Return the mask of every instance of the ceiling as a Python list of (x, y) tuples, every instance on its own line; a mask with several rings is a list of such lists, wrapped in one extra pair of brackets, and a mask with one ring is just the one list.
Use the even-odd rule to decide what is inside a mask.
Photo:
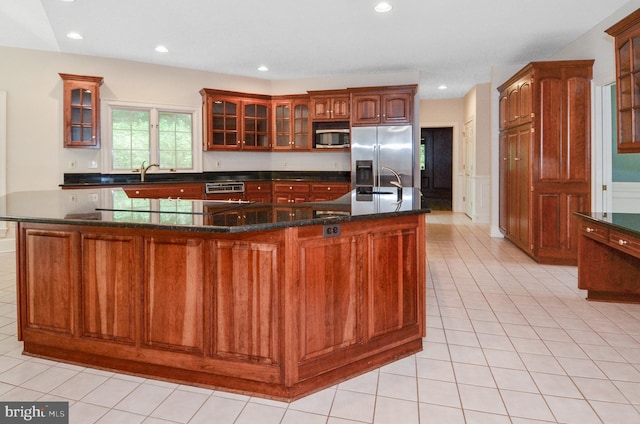
[[(357, 74), (419, 72), (420, 98), (460, 98), (475, 84), (490, 81), (491, 67), (522, 64), (536, 60), (545, 60), (626, 4), (630, 0), (387, 0), (394, 8), (384, 15), (372, 10), (379, 0), (327, 0), (321, 1), (293, 0), (238, 0), (232, 1), (190, 0), (1, 0), (0, 5), (0, 46), (6, 46), (123, 59), (221, 73), (275, 80)], [(83, 40), (70, 40), (66, 35), (70, 30), (82, 34)], [(158, 45), (166, 46), (169, 53), (159, 53), (153, 50)], [(268, 65), (269, 72), (257, 71), (259, 65)], [(448, 90), (437, 89), (444, 84)]]

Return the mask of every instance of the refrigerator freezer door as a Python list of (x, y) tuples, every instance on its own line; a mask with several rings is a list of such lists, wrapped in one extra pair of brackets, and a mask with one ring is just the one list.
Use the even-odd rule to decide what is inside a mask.
[(377, 158), (377, 127), (353, 127), (351, 135), (351, 180), (354, 189), (357, 180), (356, 169), (356, 165), (357, 161), (372, 161), (373, 177), (374, 185), (377, 180), (377, 171), (378, 165), (376, 160)]

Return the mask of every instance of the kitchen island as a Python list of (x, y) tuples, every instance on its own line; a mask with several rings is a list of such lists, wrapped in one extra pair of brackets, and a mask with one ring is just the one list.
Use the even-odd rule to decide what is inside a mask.
[(425, 330), (426, 278), (425, 215), (418, 189), (403, 189), (400, 197), (394, 188), (372, 195), (348, 194), (333, 202), (292, 205), (169, 199), (129, 199), (119, 187), (85, 190), (13, 193), (1, 199), (1, 220), (16, 221), (18, 305), (18, 333), (26, 354), (177, 382), (290, 401), (421, 350)]

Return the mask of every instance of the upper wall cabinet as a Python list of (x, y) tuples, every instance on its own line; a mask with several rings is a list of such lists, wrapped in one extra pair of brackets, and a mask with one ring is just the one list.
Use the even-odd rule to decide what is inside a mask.
[(311, 138), (309, 110), (309, 97), (305, 95), (274, 97), (272, 102), (273, 118), (273, 135), (272, 150), (309, 150), (311, 145)]
[(99, 148), (100, 144), (99, 106), (100, 102), (100, 86), (103, 81), (102, 77), (75, 75), (59, 73), (63, 81), (64, 147)]
[(615, 43), (617, 78), (618, 136), (618, 153), (640, 153), (640, 8), (610, 28), (605, 31), (615, 38)]
[(270, 150), (270, 133), (269, 129), (271, 116), (271, 102), (269, 96), (255, 95), (218, 90), (204, 89), (200, 91), (203, 103), (203, 136), (204, 150)]
[(350, 100), (348, 92), (345, 90), (333, 90), (329, 91), (310, 91), (310, 108), (312, 120), (325, 120), (348, 121), (350, 117)]
[(351, 89), (351, 102), (352, 106), (351, 123), (354, 126), (377, 125), (389, 125), (410, 124), (413, 120), (413, 105), (416, 86), (403, 86), (401, 87), (383, 87)]

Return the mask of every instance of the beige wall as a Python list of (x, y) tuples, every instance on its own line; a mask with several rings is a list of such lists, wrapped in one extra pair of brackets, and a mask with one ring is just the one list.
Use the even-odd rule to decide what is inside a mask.
[[(415, 84), (418, 80), (418, 73), (358, 75), (287, 81), (273, 81), (167, 67), (113, 59), (0, 47), (0, 91), (7, 91), (7, 192), (56, 189), (67, 172), (101, 172), (101, 150), (89, 149), (64, 149), (62, 138), (62, 81), (57, 73), (100, 76), (105, 79), (100, 91), (103, 99), (192, 107), (200, 111), (201, 99), (199, 92), (202, 87), (263, 94), (293, 94), (315, 89), (398, 84)], [(202, 171), (283, 169), (288, 170), (350, 170), (349, 153), (319, 152), (307, 153), (221, 152), (205, 152), (202, 156)], [(90, 161), (96, 161), (99, 165), (98, 169), (89, 169)], [(70, 168), (72, 161), (76, 167)]]

